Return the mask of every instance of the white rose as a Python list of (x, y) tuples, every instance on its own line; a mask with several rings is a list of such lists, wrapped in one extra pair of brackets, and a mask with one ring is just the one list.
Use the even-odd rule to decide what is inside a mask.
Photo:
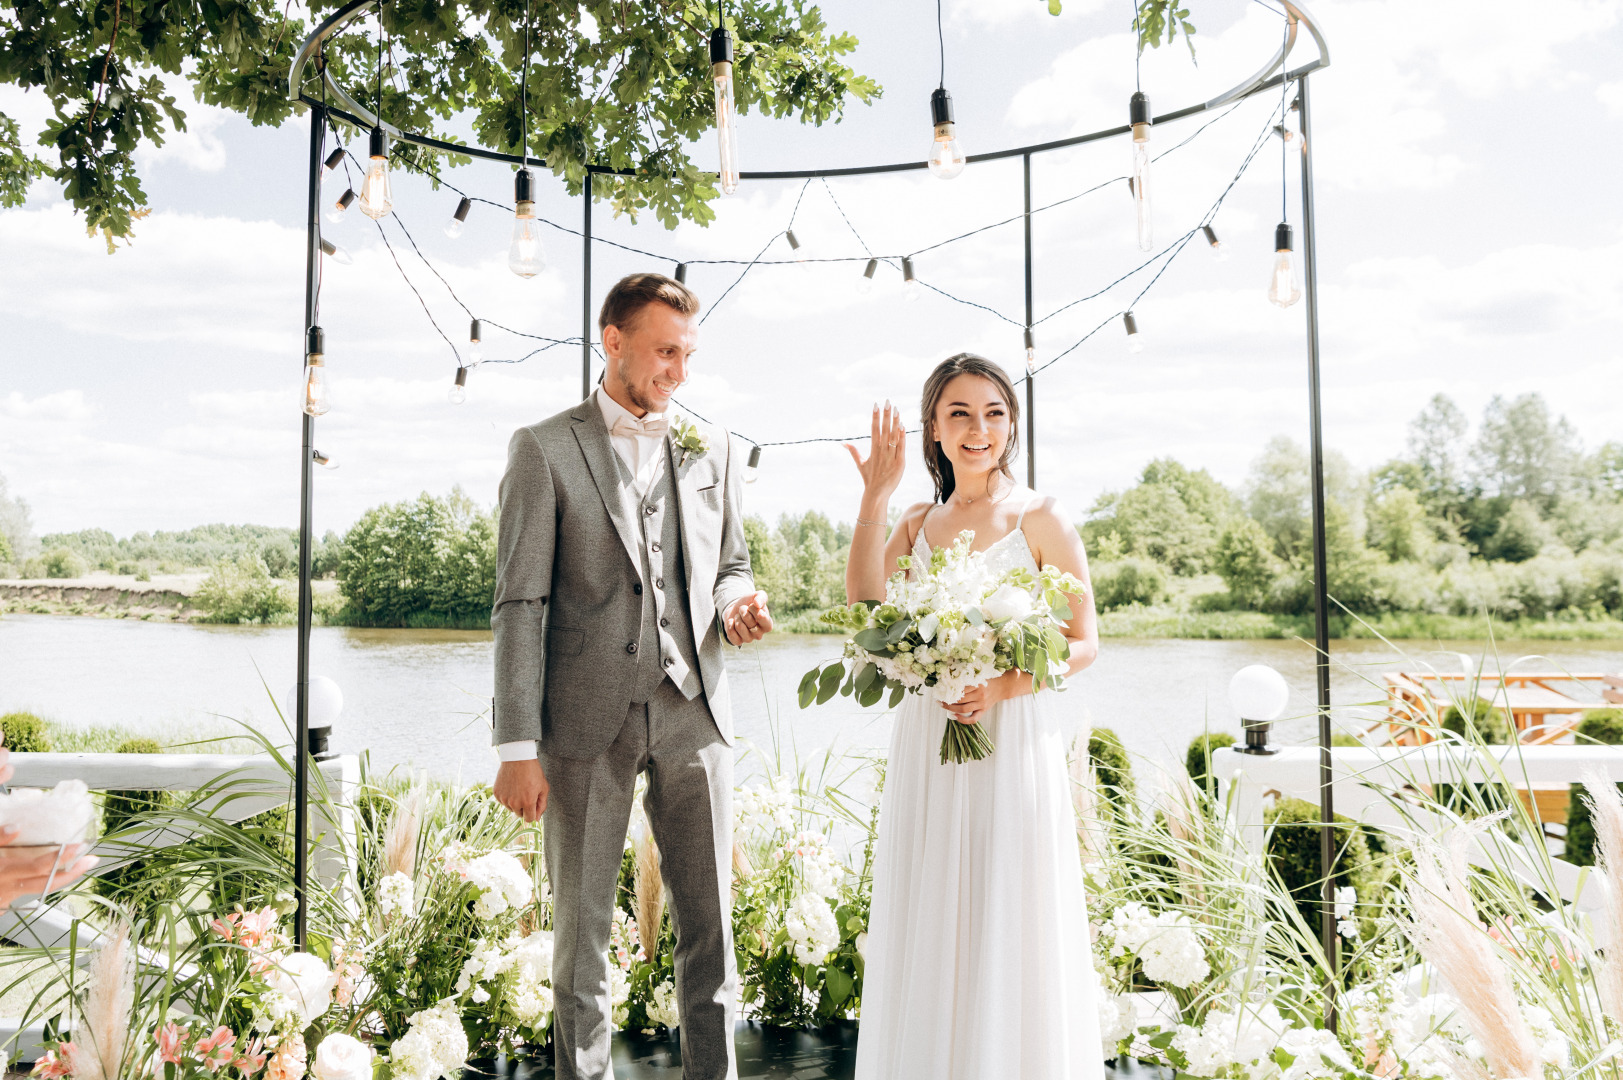
[(326, 1036), (317, 1047), (314, 1063), (310, 1071), (315, 1080), (371, 1080), (373, 1071), (372, 1064), (373, 1053), (370, 1047), (351, 1036), (340, 1032), (336, 1032)]
[(1009, 583), (1001, 586), (979, 604), (983, 617), (989, 621), (999, 621), (1005, 619), (1024, 619), (1033, 613), (1033, 599), (1030, 593), (1019, 586)]
[(301, 1031), (328, 1010), (337, 981), (336, 977), (319, 958), (307, 953), (290, 953), (279, 958), (265, 976), (267, 985), (284, 999), (290, 1012), (298, 1017)]

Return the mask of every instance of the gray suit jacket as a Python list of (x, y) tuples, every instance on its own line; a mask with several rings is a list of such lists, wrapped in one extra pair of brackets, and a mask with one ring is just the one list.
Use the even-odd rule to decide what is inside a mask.
[[(492, 620), (495, 644), (495, 744), (539, 738), (543, 753), (578, 759), (594, 758), (609, 747), (626, 719), (638, 657), (626, 649), (641, 638), (639, 525), (626, 518), (612, 446), (599, 406), (589, 398), (572, 408), (513, 434), (500, 489), (496, 588)], [(689, 457), (677, 470), (676, 483), (690, 614), (706, 700), (721, 736), (731, 743), (732, 727), (718, 613), (755, 589), (740, 512), (740, 472), (731, 468), (730, 442), (725, 434), (708, 430), (709, 451)]]

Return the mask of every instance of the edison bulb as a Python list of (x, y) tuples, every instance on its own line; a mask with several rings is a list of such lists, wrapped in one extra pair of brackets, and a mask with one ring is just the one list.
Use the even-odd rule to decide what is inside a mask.
[(524, 278), (532, 278), (540, 272), (544, 265), (544, 253), (539, 231), (539, 225), (533, 213), (533, 202), (523, 202), (518, 205), (509, 250), (509, 267), (517, 275)]
[(464, 196), (460, 200), (456, 209), (451, 217), (447, 220), (443, 231), (448, 238), (455, 239), (462, 234), (467, 216), (471, 208), (471, 200)]
[(733, 82), (733, 44), (729, 33), (724, 27), (717, 27), (712, 33), (710, 41), (719, 160), (718, 167), (720, 187), (723, 194), (730, 195), (737, 191), (739, 184), (739, 172), (737, 160), (737, 134)]
[(866, 295), (872, 292), (874, 274), (877, 268), (877, 259), (870, 258), (865, 267), (863, 274), (858, 280), (856, 288), (859, 294)]
[(1148, 132), (1149, 124), (1134, 125), (1133, 151), (1133, 193), (1135, 202), (1137, 225), (1137, 241), (1139, 250), (1147, 252), (1154, 247), (1151, 196), (1151, 164)]
[(903, 286), (903, 297), (909, 301), (917, 301), (922, 294), (922, 290), (915, 276), (911, 258), (903, 257), (902, 264), (904, 281)]
[(328, 206), (324, 213), (325, 220), (332, 225), (338, 225), (346, 218), (346, 212), (356, 199), (356, 194), (352, 188), (346, 188), (342, 195), (335, 201)]
[(392, 211), (392, 196), (388, 166), (387, 143), (382, 128), (374, 128), (371, 134), (369, 167), (359, 197), (362, 212), (373, 219), (381, 219)]
[(1293, 262), (1293, 252), (1287, 248), (1276, 252), (1268, 293), (1269, 301), (1282, 308), (1291, 306), (1300, 299), (1300, 290), (1297, 284)]
[(936, 125), (927, 163), (930, 172), (936, 177), (943, 180), (955, 178), (963, 171), (967, 159), (955, 135), (955, 125), (951, 123)]
[(330, 410), (330, 398), (323, 357), (315, 353), (308, 357), (304, 372), (302, 392), (302, 411), (311, 416), (322, 416)]
[(1126, 312), (1123, 318), (1127, 336), (1127, 347), (1129, 352), (1135, 354), (1142, 353), (1144, 349), (1144, 343), (1143, 338), (1136, 323), (1136, 318), (1132, 312)]
[(452, 388), (448, 391), (448, 399), (451, 404), (458, 405), (464, 404), (466, 400), (466, 394), (465, 387), (461, 384), (454, 384)]

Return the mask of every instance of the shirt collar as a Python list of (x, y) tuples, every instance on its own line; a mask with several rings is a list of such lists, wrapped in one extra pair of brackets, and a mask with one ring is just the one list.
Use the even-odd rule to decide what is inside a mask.
[(637, 417), (608, 394), (600, 383), (594, 390), (597, 405), (602, 414), (607, 428), (612, 432), (616, 419), (623, 417), (639, 422), (648, 419), (663, 419), (666, 413), (647, 412), (643, 418)]

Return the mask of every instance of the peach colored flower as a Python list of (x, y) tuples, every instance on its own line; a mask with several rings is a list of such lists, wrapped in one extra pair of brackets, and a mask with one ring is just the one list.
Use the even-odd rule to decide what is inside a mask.
[(251, 1076), (265, 1066), (266, 1055), (263, 1051), (263, 1039), (255, 1039), (245, 1051), (232, 1060), (231, 1065), (245, 1076)]
[(196, 1055), (210, 1071), (216, 1071), (230, 1064), (235, 1056), (236, 1035), (228, 1027), (220, 1026), (208, 1036), (199, 1040), (194, 1049)]
[(235, 925), (239, 917), (239, 913), (232, 913), (220, 918), (211, 919), (210, 925), (214, 932), (227, 941), (234, 941), (236, 930)]
[(267, 907), (255, 912), (242, 912), (238, 942), (251, 947), (274, 944), (277, 938), (276, 929), (278, 914), (274, 908)]
[(265, 1080), (302, 1080), (306, 1070), (306, 1048), (302, 1037), (294, 1037), (286, 1042), (270, 1059), (265, 1075)]
[(160, 1058), (163, 1062), (179, 1064), (182, 1059), (182, 1052), (186, 1039), (189, 1034), (188, 1030), (171, 1021), (165, 1026), (156, 1030), (154, 1036)]
[(54, 1080), (71, 1076), (77, 1069), (76, 1056), (79, 1049), (70, 1041), (61, 1041), (55, 1050), (49, 1050), (36, 1063), (31, 1075)]

